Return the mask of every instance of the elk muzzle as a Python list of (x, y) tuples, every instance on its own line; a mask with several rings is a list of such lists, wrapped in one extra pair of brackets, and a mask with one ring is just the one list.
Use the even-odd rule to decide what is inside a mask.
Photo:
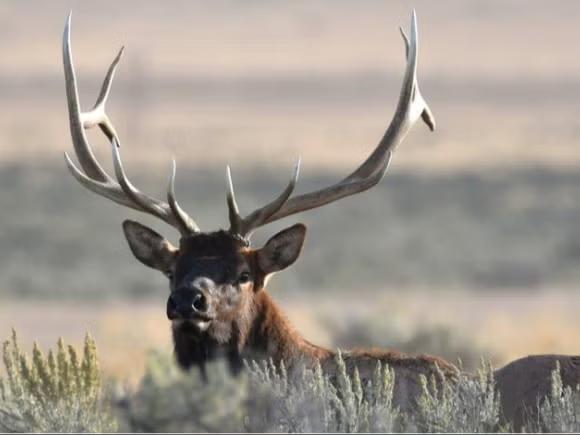
[(166, 311), (168, 319), (173, 321), (178, 320), (191, 322), (201, 330), (205, 330), (214, 317), (211, 313), (209, 299), (205, 292), (196, 288), (187, 288), (185, 289), (175, 289), (168, 298)]

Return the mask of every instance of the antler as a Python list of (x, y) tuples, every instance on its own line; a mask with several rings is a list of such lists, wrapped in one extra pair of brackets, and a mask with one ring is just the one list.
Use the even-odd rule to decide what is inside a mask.
[(419, 91), (417, 80), (417, 61), (418, 51), (416, 15), (414, 9), (411, 18), (410, 42), (401, 27), (400, 31), (405, 44), (407, 61), (400, 97), (395, 114), (382, 139), (367, 159), (353, 172), (341, 181), (326, 188), (290, 198), (298, 177), (299, 161), (296, 165), (291, 181), (279, 197), (265, 206), (254, 211), (244, 218), (240, 216), (234, 194), (229, 166), (227, 170), (228, 191), (227, 198), (230, 221), (230, 232), (248, 238), (252, 231), (261, 226), (300, 212), (322, 206), (346, 197), (366, 190), (377, 184), (385, 175), (392, 153), (397, 145), (401, 143), (415, 122), (421, 117), (431, 130), (435, 130), (435, 121), (431, 112)]
[[(106, 113), (105, 108), (115, 70), (123, 52), (122, 47), (110, 66), (93, 109), (88, 112), (81, 112), (70, 46), (70, 28), (71, 16), (69, 15), (63, 37), (63, 57), (70, 127), (75, 153), (84, 172), (78, 169), (65, 152), (65, 159), (69, 170), (79, 183), (94, 192), (124, 206), (156, 216), (179, 230), (182, 235), (200, 232), (199, 227), (179, 206), (174, 194), (175, 160), (173, 164), (167, 194), (167, 202), (163, 202), (139, 191), (129, 180), (124, 171), (119, 151), (120, 142), (114, 126)], [(240, 215), (236, 201), (229, 166), (227, 170), (227, 200), (231, 233), (246, 240), (256, 228), (297, 213), (322, 206), (340, 199), (366, 190), (377, 184), (385, 175), (392, 153), (397, 145), (401, 143), (414, 123), (421, 117), (433, 132), (436, 121), (419, 91), (416, 72), (418, 51), (416, 15), (413, 10), (411, 20), (411, 40), (400, 30), (405, 44), (407, 63), (398, 104), (394, 116), (381, 141), (365, 161), (353, 172), (341, 181), (325, 188), (291, 198), (299, 175), (300, 161), (296, 163), (291, 179), (284, 191), (273, 201), (244, 217)], [(87, 140), (84, 130), (98, 125), (111, 143), (116, 181), (107, 174), (98, 163)]]
[[(71, 15), (68, 16), (63, 36), (63, 59), (71, 135), (76, 155), (84, 173), (74, 164), (65, 151), (65, 160), (69, 170), (79, 183), (90, 190), (121, 205), (156, 216), (170, 225), (178, 229), (182, 235), (186, 235), (199, 232), (199, 228), (196, 224), (182, 209), (177, 202), (174, 191), (174, 184), (176, 172), (175, 160), (173, 163), (167, 193), (167, 203), (154, 198), (138, 190), (127, 177), (123, 168), (119, 150), (120, 142), (115, 129), (105, 110), (106, 105), (115, 71), (124, 49), (122, 47), (108, 69), (98, 97), (93, 109), (87, 112), (81, 112), (77, 86), (70, 45), (70, 35)], [(101, 167), (95, 157), (84, 131), (98, 125), (111, 143), (116, 182)]]

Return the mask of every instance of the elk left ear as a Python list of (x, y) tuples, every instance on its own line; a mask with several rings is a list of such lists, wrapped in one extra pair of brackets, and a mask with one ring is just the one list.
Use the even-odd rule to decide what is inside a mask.
[(306, 226), (302, 224), (297, 224), (278, 233), (268, 240), (264, 247), (259, 250), (257, 254), (258, 265), (263, 272), (268, 274), (282, 270), (293, 264), (300, 254), (304, 241), (306, 233)]

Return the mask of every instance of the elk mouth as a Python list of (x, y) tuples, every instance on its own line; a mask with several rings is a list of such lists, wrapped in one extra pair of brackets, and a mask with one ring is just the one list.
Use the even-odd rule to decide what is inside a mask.
[(174, 320), (175, 325), (179, 332), (188, 335), (193, 336), (197, 336), (206, 331), (209, 327), (214, 318), (209, 316), (201, 315), (195, 315), (188, 319), (184, 319)]

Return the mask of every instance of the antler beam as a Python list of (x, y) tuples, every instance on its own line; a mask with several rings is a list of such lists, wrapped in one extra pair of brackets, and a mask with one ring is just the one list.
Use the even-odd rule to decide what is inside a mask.
[(401, 143), (411, 128), (420, 117), (433, 132), (435, 128), (435, 120), (419, 90), (417, 76), (418, 40), (416, 17), (414, 9), (411, 18), (410, 41), (401, 28), (400, 30), (405, 44), (407, 63), (398, 104), (394, 116), (383, 137), (377, 146), (366, 160), (348, 176), (338, 183), (316, 191), (290, 198), (293, 189), (298, 175), (298, 165), (289, 185), (279, 197), (269, 204), (254, 211), (244, 218), (240, 216), (234, 197), (229, 168), (227, 172), (228, 176), (228, 202), (230, 221), (230, 231), (242, 237), (249, 237), (252, 231), (261, 226), (300, 212), (320, 207), (348, 196), (365, 191), (378, 183), (385, 174), (392, 154), (397, 145)]
[[(124, 206), (147, 213), (159, 218), (179, 230), (182, 235), (186, 235), (199, 232), (199, 228), (196, 224), (181, 208), (176, 200), (174, 191), (175, 171), (175, 160), (173, 162), (167, 194), (167, 202), (160, 201), (138, 190), (127, 177), (123, 168), (119, 149), (120, 143), (118, 135), (106, 112), (106, 105), (115, 71), (123, 52), (123, 47), (119, 52), (108, 69), (98, 97), (93, 109), (87, 112), (81, 112), (76, 77), (72, 59), (70, 39), (71, 15), (68, 16), (63, 36), (63, 60), (65, 76), (66, 92), (71, 135), (76, 156), (80, 164), (82, 171), (75, 165), (67, 153), (65, 153), (65, 160), (68, 168), (77, 181), (86, 188), (104, 197)], [(111, 143), (112, 152), (116, 181), (104, 171), (96, 159), (84, 131), (98, 125)]]

